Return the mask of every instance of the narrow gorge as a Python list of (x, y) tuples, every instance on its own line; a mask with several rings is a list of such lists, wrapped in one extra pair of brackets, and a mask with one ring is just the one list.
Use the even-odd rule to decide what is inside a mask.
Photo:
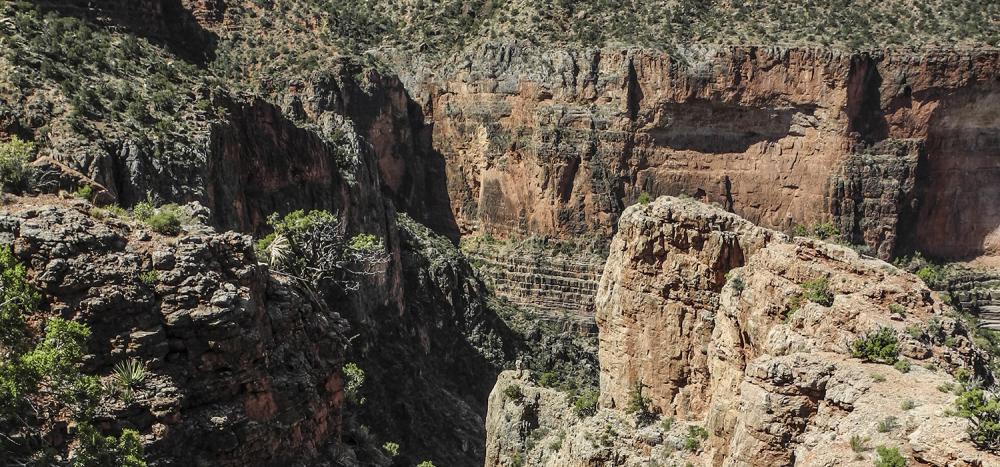
[(0, 465), (215, 465), (428, 466), (871, 465), (1000, 466), (1000, 416), (994, 373), (1000, 352), (1000, 102), (1000, 6), (972, 1), (804, 2), (586, 1), (386, 0), (11, 0), (0, 7), (0, 400)]

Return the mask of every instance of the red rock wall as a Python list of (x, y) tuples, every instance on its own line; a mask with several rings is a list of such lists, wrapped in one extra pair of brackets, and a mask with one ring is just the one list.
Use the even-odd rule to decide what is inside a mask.
[(686, 194), (725, 206), (755, 223), (777, 228), (835, 220), (850, 230), (857, 219), (840, 219), (831, 202), (834, 179), (853, 153), (884, 139), (915, 139), (926, 145), (926, 157), (919, 161), (916, 199), (899, 212), (871, 224), (873, 229), (893, 229), (893, 235), (877, 232), (848, 232), (850, 241), (867, 244), (885, 258), (895, 250), (894, 230), (904, 227), (902, 247), (914, 247), (932, 255), (965, 256), (994, 251), (992, 232), (1000, 223), (990, 179), (995, 181), (1000, 115), (995, 104), (1000, 97), (1000, 55), (996, 52), (907, 52), (852, 55), (821, 50), (744, 47), (682, 51), (674, 54), (636, 51), (536, 49), (496, 45), (452, 61), (449, 66), (432, 68), (409, 58), (398, 68), (433, 124), (433, 146), (446, 158), (448, 190), (454, 215), (462, 232), (539, 233), (567, 238), (593, 231), (610, 237), (621, 210), (645, 190), (651, 194)]

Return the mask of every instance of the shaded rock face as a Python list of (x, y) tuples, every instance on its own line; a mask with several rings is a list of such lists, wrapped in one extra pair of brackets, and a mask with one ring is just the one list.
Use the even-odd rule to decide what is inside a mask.
[(41, 199), (24, 199), (3, 208), (0, 236), (30, 269), (33, 280), (43, 294), (45, 312), (86, 323), (93, 331), (86, 371), (108, 376), (114, 365), (132, 357), (147, 365), (149, 376), (136, 392), (135, 402), (125, 405), (116, 399), (106, 401), (107, 423), (138, 429), (145, 438), (150, 465), (245, 465), (250, 461), (271, 465), (333, 457), (332, 442), (340, 436), (343, 405), (343, 380), (340, 370), (347, 344), (348, 323), (335, 312), (314, 303), (291, 286), (273, 278), (254, 259), (251, 238), (235, 233), (217, 234), (205, 229), (176, 240), (145, 232), (113, 219), (100, 221), (87, 215), (88, 204), (72, 205)]
[[(609, 238), (623, 209), (645, 191), (651, 194), (685, 194), (720, 205), (757, 224), (782, 229), (834, 219), (854, 242), (862, 242), (885, 259), (896, 250), (915, 248), (934, 255), (955, 257), (993, 252), (991, 233), (999, 223), (986, 203), (990, 190), (964, 190), (960, 180), (986, 180), (997, 175), (987, 155), (996, 145), (998, 117), (990, 103), (999, 97), (1000, 56), (995, 52), (928, 52), (922, 55), (896, 53), (851, 55), (818, 50), (745, 47), (687, 49), (669, 55), (639, 50), (561, 50), (495, 44), (452, 59), (447, 67), (432, 67), (413, 57), (397, 58), (399, 73), (433, 122), (433, 145), (447, 160), (448, 189), (455, 218), (462, 232), (484, 232), (501, 235), (535, 233), (566, 238), (587, 234)], [(856, 160), (866, 147), (888, 140), (910, 140), (925, 151), (894, 152), (876, 171)], [(878, 175), (890, 175), (900, 186), (855, 191), (848, 196), (860, 204), (843, 212), (842, 180), (863, 185), (878, 184)]]
[[(537, 388), (526, 375), (502, 374), (491, 397), (488, 418), (487, 465), (506, 465), (519, 456), (537, 465), (647, 465), (651, 462), (734, 466), (757, 465), (870, 465), (873, 454), (852, 450), (852, 437), (867, 438), (869, 446), (898, 446), (904, 456), (925, 465), (993, 465), (1000, 461), (995, 455), (976, 449), (969, 439), (966, 419), (946, 415), (956, 398), (936, 387), (955, 384), (950, 372), (963, 367), (990, 380), (983, 352), (975, 347), (962, 327), (919, 279), (879, 260), (860, 256), (849, 248), (784, 235), (758, 226), (722, 210), (694, 201), (663, 197), (649, 204), (627, 209), (621, 219), (598, 292), (597, 319), (600, 334), (601, 406), (596, 415), (582, 419), (570, 415), (571, 399), (550, 389)], [(849, 343), (880, 327), (888, 327), (899, 340), (900, 358), (912, 362), (909, 372), (850, 357)], [(640, 380), (651, 411), (674, 422), (640, 423), (625, 411)], [(805, 299), (803, 283), (825, 277), (832, 300), (828, 306)], [(691, 425), (704, 427), (708, 434), (695, 449), (687, 442)], [(944, 333), (934, 337), (923, 327), (935, 321)], [(522, 399), (504, 388), (512, 384), (522, 386)], [(890, 312), (892, 303), (903, 307), (905, 314)], [(878, 424), (894, 416), (886, 430)]]

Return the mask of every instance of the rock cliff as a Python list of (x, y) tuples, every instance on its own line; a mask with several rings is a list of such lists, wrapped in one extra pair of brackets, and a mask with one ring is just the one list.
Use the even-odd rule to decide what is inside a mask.
[(511, 44), (490, 44), (453, 58), (444, 66), (432, 66), (409, 54), (396, 69), (433, 123), (433, 145), (447, 160), (447, 182), (454, 215), (463, 233), (484, 232), (497, 235), (535, 233), (567, 238), (583, 235), (611, 236), (622, 210), (642, 194), (684, 194), (720, 205), (757, 224), (783, 230), (833, 220), (851, 243), (864, 244), (883, 259), (913, 249), (945, 257), (977, 256), (997, 251), (992, 231), (998, 226), (991, 189), (963, 190), (964, 181), (995, 178), (997, 169), (989, 155), (999, 139), (996, 107), (1000, 55), (995, 51), (929, 51), (917, 53), (900, 50), (852, 54), (812, 48), (739, 47), (689, 47), (667, 53), (633, 49), (560, 49)]
[[(645, 465), (649, 462), (693, 462), (704, 465), (863, 465), (871, 463), (871, 445), (897, 446), (904, 456), (925, 465), (994, 465), (1000, 458), (976, 448), (967, 435), (968, 420), (953, 415), (955, 374), (975, 374), (989, 382), (985, 355), (973, 345), (963, 326), (919, 279), (877, 259), (861, 256), (849, 248), (786, 235), (754, 225), (721, 209), (693, 201), (665, 197), (624, 211), (598, 291), (597, 314), (600, 334), (601, 408), (594, 417), (577, 417), (566, 394), (537, 386), (526, 373), (504, 373), (491, 395), (487, 427), (487, 465), (506, 465), (516, 457), (535, 465)], [(852, 343), (884, 327), (898, 342), (900, 364), (893, 366), (852, 357)], [(637, 385), (642, 387), (640, 407), (660, 424), (625, 412), (636, 409)]]

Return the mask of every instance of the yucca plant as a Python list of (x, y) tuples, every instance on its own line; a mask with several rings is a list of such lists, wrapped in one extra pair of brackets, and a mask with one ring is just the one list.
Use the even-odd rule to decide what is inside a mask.
[(124, 402), (129, 403), (133, 400), (134, 390), (147, 378), (147, 372), (144, 364), (136, 359), (133, 358), (119, 362), (115, 367), (113, 371), (114, 387)]
[(292, 256), (292, 250), (291, 245), (287, 236), (278, 233), (267, 247), (268, 260), (269, 266), (276, 267), (286, 264)]

